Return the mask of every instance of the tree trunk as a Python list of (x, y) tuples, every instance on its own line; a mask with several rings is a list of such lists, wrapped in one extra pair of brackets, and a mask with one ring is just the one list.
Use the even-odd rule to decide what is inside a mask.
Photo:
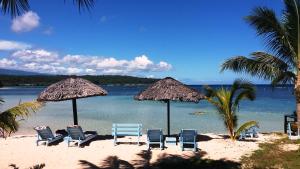
[(299, 124), (300, 120), (300, 72), (299, 74), (300, 70), (299, 72), (300, 67), (300, 63), (298, 63), (298, 68), (297, 79), (295, 85), (295, 91), (296, 103), (296, 107), (297, 121)]
[(297, 43), (297, 50), (296, 52), (298, 64), (297, 70), (297, 80), (295, 86), (296, 92), (295, 90), (296, 98), (296, 107), (297, 121), (299, 126), (300, 120), (300, 22), (299, 24), (300, 20), (299, 11), (296, 1), (294, 1), (297, 15), (297, 35), (298, 39), (296, 43)]

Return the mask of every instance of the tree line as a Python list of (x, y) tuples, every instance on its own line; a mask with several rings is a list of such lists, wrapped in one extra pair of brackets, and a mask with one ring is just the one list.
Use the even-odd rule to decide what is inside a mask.
[[(47, 86), (54, 83), (67, 78), (71, 77), (73, 76), (61, 75), (57, 75), (53, 76), (47, 75), (41, 75), (23, 76), (1, 75), (0, 76), (0, 86)], [(134, 85), (145, 84), (150, 84), (155, 82), (159, 79), (149, 78), (135, 77), (131, 76), (111, 75), (99, 75), (95, 76), (89, 75), (86, 75), (82, 76), (77, 76), (88, 80), (96, 84), (101, 85), (110, 85), (108, 84), (117, 85), (123, 85), (130, 84)]]

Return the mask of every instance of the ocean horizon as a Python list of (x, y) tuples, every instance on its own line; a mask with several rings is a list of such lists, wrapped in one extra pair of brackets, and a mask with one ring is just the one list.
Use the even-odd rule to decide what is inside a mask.
[[(139, 123), (143, 124), (143, 130), (154, 128), (162, 128), (166, 134), (167, 122), (166, 103), (157, 101), (137, 101), (132, 98), (147, 86), (116, 86), (106, 85), (102, 87), (108, 91), (108, 95), (78, 99), (78, 117), (79, 123), (85, 130), (97, 130), (100, 135), (111, 135), (111, 128), (113, 123)], [(239, 124), (249, 120), (255, 120), (259, 122), (260, 132), (283, 131), (283, 122), (284, 114), (290, 114), (294, 111), (295, 105), (292, 86), (272, 88), (270, 85), (256, 85), (257, 97), (255, 101), (244, 101), (240, 104), (238, 114)], [(171, 117), (170, 121), (171, 127), (171, 133), (176, 134), (183, 128), (190, 128), (197, 129), (199, 133), (226, 133), (223, 123), (213, 106), (203, 99), (199, 103), (175, 102), (171, 102)], [(72, 105), (71, 101), (62, 101), (60, 102), (46, 102), (46, 104), (42, 109), (25, 120), (21, 120), (21, 125), (19, 131), (15, 134), (34, 134), (33, 126), (41, 125), (49, 125), (54, 131), (58, 129), (64, 129), (73, 123), (72, 109)], [(30, 101), (36, 99), (38, 95), (45, 87), (6, 87), (0, 89), (0, 95), (6, 102), (0, 107), (2, 111), (21, 102)], [(191, 85), (195, 88), (202, 91), (202, 85)], [(214, 87), (219, 87), (224, 85), (211, 85)]]

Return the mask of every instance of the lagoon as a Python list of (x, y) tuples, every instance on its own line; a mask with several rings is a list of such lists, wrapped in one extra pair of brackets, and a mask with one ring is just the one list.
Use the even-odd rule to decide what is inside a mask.
[[(108, 96), (102, 96), (78, 99), (78, 116), (79, 124), (86, 130), (96, 130), (102, 135), (111, 134), (111, 129), (112, 123), (142, 123), (144, 131), (148, 128), (162, 128), (166, 134), (166, 123), (167, 119), (166, 108), (166, 104), (162, 102), (148, 101), (135, 101), (132, 97), (147, 86), (102, 86), (109, 92)], [(275, 131), (283, 131), (283, 115), (292, 113), (295, 108), (295, 103), (292, 86), (273, 88), (268, 85), (256, 85), (257, 93), (257, 99), (254, 101), (242, 101), (238, 115), (240, 124), (249, 120), (254, 120), (259, 121), (260, 131), (264, 132)], [(197, 129), (199, 133), (225, 133), (224, 126), (217, 113), (214, 108), (207, 101), (203, 100), (197, 104), (193, 103), (171, 102), (171, 133), (178, 134), (181, 128), (192, 128)], [(64, 101), (60, 102), (47, 102), (45, 107), (35, 114), (31, 116), (26, 120), (21, 122), (20, 131), (16, 134), (30, 134), (34, 133), (33, 127), (39, 125), (48, 125), (54, 130), (66, 128), (67, 125), (71, 125), (73, 121), (72, 112), (72, 105), (71, 101)], [(8, 87), (0, 89), (0, 96), (5, 100), (4, 104), (0, 106), (0, 109), (3, 110), (17, 104), (21, 101), (30, 101), (36, 99), (38, 94), (45, 88), (42, 87)], [(202, 85), (193, 86), (201, 91)], [(197, 115), (193, 114), (196, 112), (202, 112)], [(219, 87), (217, 84), (213, 87)]]

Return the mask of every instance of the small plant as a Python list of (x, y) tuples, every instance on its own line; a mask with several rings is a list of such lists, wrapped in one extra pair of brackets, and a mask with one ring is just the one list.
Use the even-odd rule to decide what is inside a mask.
[[(28, 102), (20, 103), (20, 104), (16, 106), (6, 110), (2, 112), (0, 112), (0, 136), (4, 137), (5, 138), (18, 130), (19, 126), (19, 121), (23, 120), (29, 116), (30, 116), (31, 112), (35, 112), (43, 106), (43, 102), (33, 101), (32, 102)], [(2, 104), (4, 102), (2, 98), (0, 98), (0, 104)]]
[(257, 126), (259, 124), (255, 121), (251, 121), (247, 122), (242, 125), (235, 131), (235, 130), (237, 126), (238, 118), (236, 113), (238, 110), (238, 106), (239, 108), (240, 101), (245, 100), (245, 99), (253, 101), (256, 97), (255, 93), (255, 89), (253, 85), (249, 82), (242, 80), (235, 80), (233, 84), (230, 89), (222, 88), (224, 87), (218, 89), (214, 89), (208, 86), (205, 87), (206, 96), (206, 100), (215, 106), (220, 116), (223, 120), (226, 128), (228, 131), (229, 135), (232, 140), (236, 140), (243, 131), (253, 126)]

